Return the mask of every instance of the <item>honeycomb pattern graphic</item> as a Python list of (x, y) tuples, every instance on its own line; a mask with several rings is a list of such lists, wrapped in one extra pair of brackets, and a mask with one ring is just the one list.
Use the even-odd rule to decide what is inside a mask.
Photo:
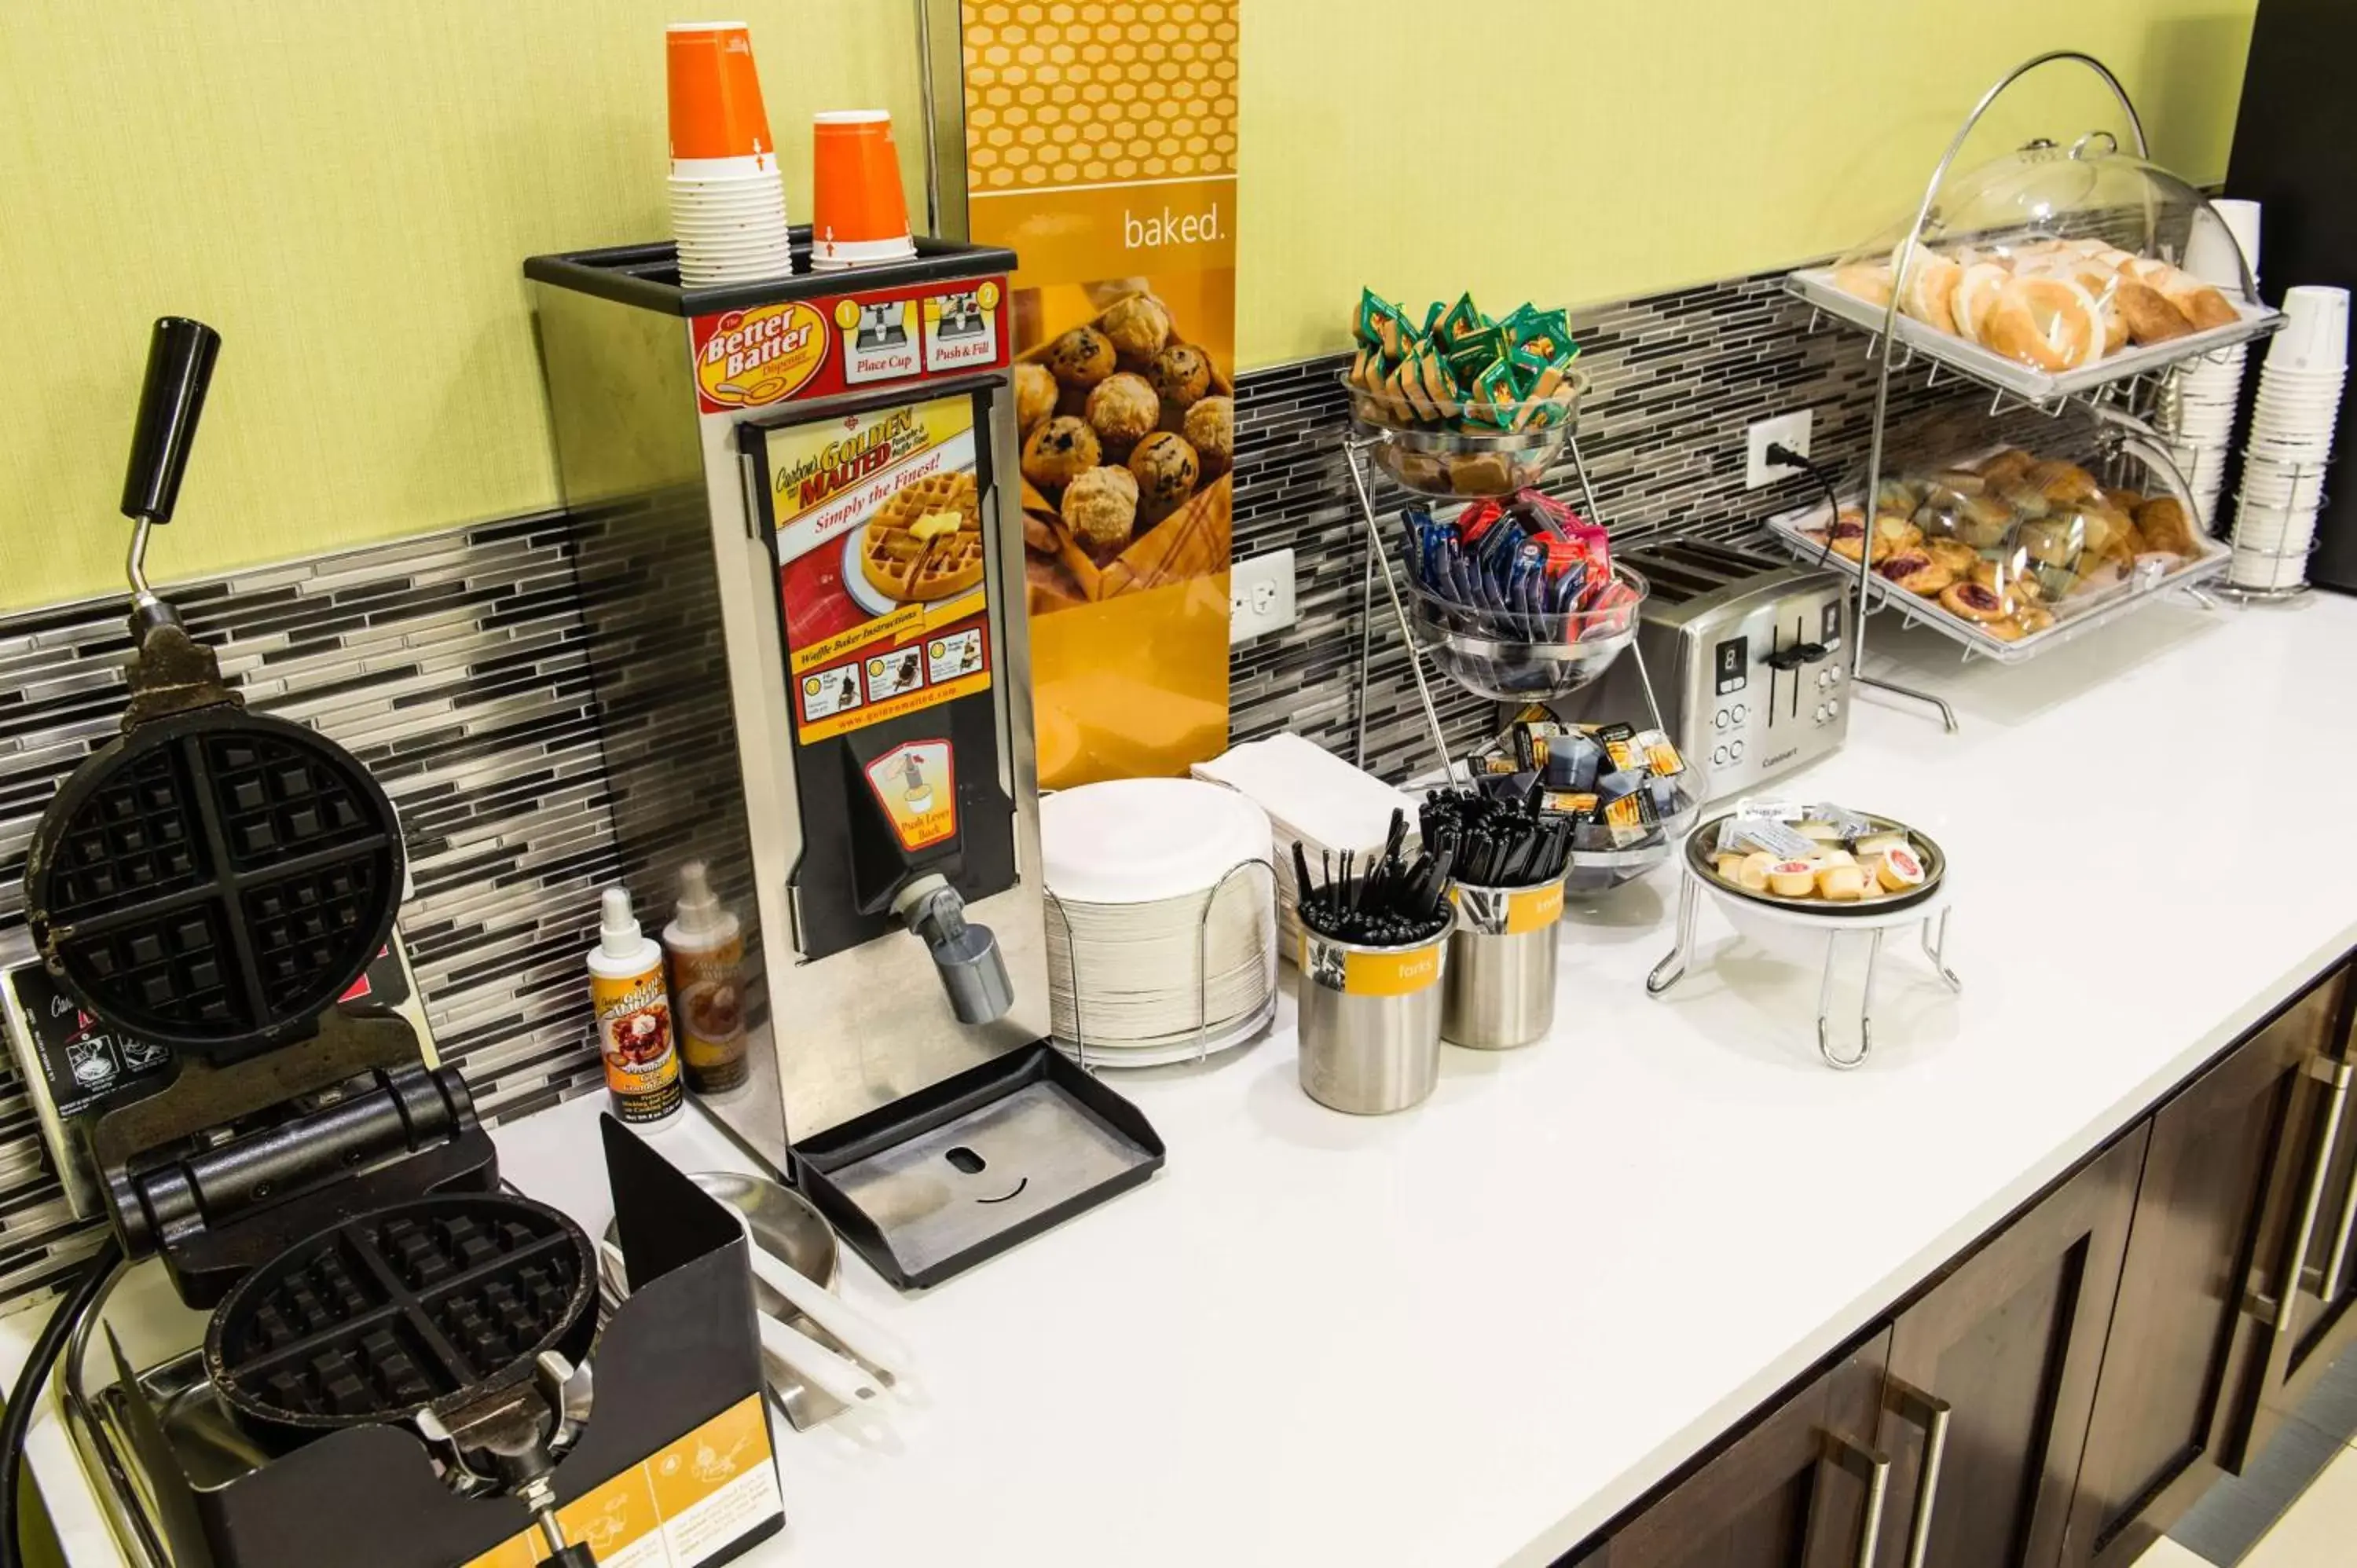
[(1236, 164), (1237, 0), (966, 0), (963, 38), (970, 189), (1012, 189), (1232, 175)]

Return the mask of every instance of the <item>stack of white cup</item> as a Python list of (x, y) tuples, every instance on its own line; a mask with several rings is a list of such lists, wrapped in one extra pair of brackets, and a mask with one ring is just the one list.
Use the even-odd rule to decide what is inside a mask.
[[(675, 160), (668, 182), (673, 231), (676, 242), (683, 285), (706, 286), (778, 277), (792, 271), (786, 204), (775, 153), (766, 153), (737, 159)], [(721, 163), (743, 166), (730, 170), (713, 167)]]
[(2228, 581), (2238, 587), (2283, 591), (2303, 584), (2332, 448), (2347, 369), (2351, 294), (2344, 288), (2309, 285), (2288, 289), (2283, 304), (2285, 320), (2266, 358), (2246, 443)]
[(674, 23), (666, 31), (671, 156), (668, 196), (682, 284), (694, 287), (765, 280), (791, 273), (791, 252), (780, 169), (760, 95), (748, 28), (741, 21)]
[[(2175, 371), (2163, 421), (2172, 439), (2170, 454), (2199, 501), (2204, 524), (2215, 526), (2250, 346), (2246, 342), (2198, 359)], [(2219, 200), (2212, 207), (2221, 222), (2197, 214), (2188, 244), (2184, 270), (2235, 297), (2241, 297), (2245, 261), (2255, 285), (2259, 258), (2259, 205), (2252, 201)]]

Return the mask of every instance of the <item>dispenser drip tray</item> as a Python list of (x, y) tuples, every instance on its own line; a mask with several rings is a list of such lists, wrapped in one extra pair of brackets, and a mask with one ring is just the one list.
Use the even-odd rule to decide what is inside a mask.
[(800, 1184), (839, 1231), (881, 1273), (901, 1289), (930, 1287), (1147, 1179), (1165, 1160), (1164, 1145), (1140, 1112), (1043, 1041), (985, 1063), (793, 1146)]

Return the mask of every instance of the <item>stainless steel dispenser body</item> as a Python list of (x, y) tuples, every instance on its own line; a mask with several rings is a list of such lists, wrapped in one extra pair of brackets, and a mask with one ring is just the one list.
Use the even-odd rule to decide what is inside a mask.
[[(722, 896), (746, 914), (749, 1083), (708, 1106), (780, 1169), (797, 1142), (1047, 1035), (1049, 1027), (1016, 435), (1010, 391), (1005, 251), (922, 242), (917, 261), (721, 289), (681, 291), (663, 245), (528, 261), (565, 499), (580, 524), (579, 577), (623, 874), (651, 922), (668, 918), (681, 862), (705, 858)], [(959, 398), (972, 400), (970, 452), (981, 541), (982, 671), (942, 682), (933, 713), (957, 713), (961, 861), (935, 867), (962, 898), (965, 930), (936, 965), (941, 907), (930, 897), (904, 926), (888, 897), (845, 908), (847, 843), (888, 819), (913, 856), (898, 799), (877, 808), (889, 768), (906, 768), (915, 800), (919, 776), (911, 757), (862, 757), (875, 799), (819, 757), (821, 729), (863, 717), (813, 721), (810, 682), (842, 677), (867, 713), (899, 714), (923, 692), (872, 700), (877, 672), (813, 671), (792, 630), (785, 526), (761, 454), (922, 405), (955, 421)], [(912, 646), (939, 679), (931, 604), (912, 600), (889, 611), (925, 629)], [(994, 934), (1005, 977), (970, 975), (976, 926)], [(963, 1024), (952, 1011), (950, 985), (970, 1016), (1007, 1003), (989, 1022)], [(856, 553), (828, 559), (852, 593)], [(892, 892), (922, 880), (912, 858)]]

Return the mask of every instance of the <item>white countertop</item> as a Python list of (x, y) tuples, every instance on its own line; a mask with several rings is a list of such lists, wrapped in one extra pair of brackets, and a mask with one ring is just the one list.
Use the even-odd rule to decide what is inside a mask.
[[(1706, 903), (1694, 971), (1666, 999), (1648, 1000), (1641, 976), (1668, 949), (1673, 882), (1661, 874), (1567, 929), (1555, 1036), (1515, 1054), (1447, 1053), (1439, 1091), (1413, 1113), (1362, 1121), (1323, 1111), (1297, 1089), (1289, 1008), (1264, 1043), (1210, 1065), (1116, 1078), (1168, 1143), (1169, 1164), (1150, 1184), (918, 1299), (899, 1298), (847, 1253), (844, 1293), (887, 1318), (921, 1357), (921, 1391), (865, 1444), (845, 1431), (778, 1432), (789, 1528), (753, 1564), (1401, 1564), (1546, 1563), (1808, 1366), (2357, 942), (2357, 885), (2309, 854), (2319, 806), (2344, 798), (2357, 772), (2357, 718), (2342, 672), (2357, 663), (2357, 602), (2319, 596), (2286, 607), (2212, 614), (2168, 604), (2018, 669), (1955, 665), (1953, 644), (1875, 628), (1876, 668), (1932, 679), (1964, 717), (1955, 737), (1910, 706), (1860, 700), (1847, 747), (1792, 788), (1918, 823), (1951, 853), (1959, 998), (1935, 985), (1911, 940), (1886, 949), (1872, 1063), (1846, 1075), (1819, 1065), (1813, 1034), (1817, 970), (1741, 942)], [(588, 1100), (501, 1132), (506, 1170), (522, 1186), (603, 1225)], [(79, 1567), (116, 1561), (49, 1413), (37, 1433), (34, 1464)], [(722, 1141), (696, 1126), (665, 1146), (681, 1164), (717, 1163)], [(0, 1324), (0, 1360), (14, 1366), (35, 1326), (25, 1316)]]

